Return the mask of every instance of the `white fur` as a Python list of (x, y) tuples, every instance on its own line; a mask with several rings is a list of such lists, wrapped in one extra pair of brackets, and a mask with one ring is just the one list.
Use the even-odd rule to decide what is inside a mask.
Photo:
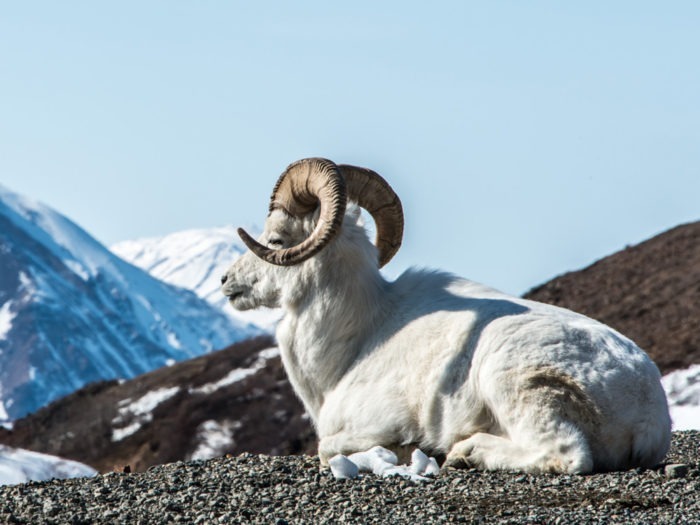
[[(359, 222), (359, 208), (350, 206), (339, 236), (316, 256), (297, 266), (280, 267), (265, 263), (248, 251), (229, 269), (223, 289), (234, 307), (282, 306), (286, 312), (276, 331), (283, 362), (293, 387), (309, 412), (320, 438), (319, 455), (324, 465), (336, 454), (349, 454), (380, 445), (399, 452), (417, 447), (436, 455), (444, 454), (448, 465), (468, 464), (482, 468), (581, 473), (654, 465), (663, 459), (670, 442), (670, 417), (657, 366), (634, 343), (609, 327), (571, 311), (506, 295), (481, 285), (443, 273), (409, 269), (394, 282), (386, 282), (379, 272), (376, 251)], [(296, 219), (278, 210), (270, 213), (260, 243), (281, 239), (286, 247), (299, 243), (312, 232), (317, 216)]]

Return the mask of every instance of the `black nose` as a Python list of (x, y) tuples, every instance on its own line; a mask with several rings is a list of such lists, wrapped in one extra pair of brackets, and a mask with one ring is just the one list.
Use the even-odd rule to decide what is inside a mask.
[(223, 285), (227, 281), (228, 277), (225, 273), (224, 275), (221, 276), (221, 284)]

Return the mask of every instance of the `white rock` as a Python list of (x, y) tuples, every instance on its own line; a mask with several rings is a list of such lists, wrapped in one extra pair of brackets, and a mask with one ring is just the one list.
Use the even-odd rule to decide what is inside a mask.
[(349, 459), (356, 464), (361, 471), (372, 472), (377, 475), (382, 475), (385, 470), (394, 466), (398, 463), (398, 458), (392, 451), (380, 446), (376, 446), (365, 452), (355, 453), (349, 456)]
[(333, 474), (336, 479), (353, 479), (357, 477), (359, 472), (358, 466), (347, 457), (341, 454), (338, 454), (329, 460), (330, 467)]
[(423, 475), (434, 476), (438, 475), (440, 468), (438, 464), (436, 459), (434, 457), (430, 457), (429, 460), (428, 464), (425, 470), (424, 469)]
[(412, 454), (411, 459), (410, 471), (415, 474), (423, 474), (428, 466), (429, 460), (428, 456), (419, 449), (415, 449)]
[(357, 477), (359, 472), (370, 472), (382, 477), (399, 476), (416, 481), (429, 481), (428, 476), (436, 475), (439, 471), (439, 466), (434, 458), (430, 458), (417, 448), (413, 453), (411, 465), (397, 465), (398, 459), (395, 453), (381, 446), (376, 446), (366, 451), (354, 453), (347, 457), (339, 454), (333, 457), (329, 462), (332, 472), (336, 479), (349, 479)]

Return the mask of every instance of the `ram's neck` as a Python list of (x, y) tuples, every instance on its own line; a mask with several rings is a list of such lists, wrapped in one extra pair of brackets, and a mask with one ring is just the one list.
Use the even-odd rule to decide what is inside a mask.
[(363, 274), (345, 272), (341, 267), (332, 273), (316, 275), (312, 288), (314, 291), (294, 305), (287, 305), (285, 317), (278, 327), (277, 335), (285, 368), (295, 390), (304, 403), (308, 412), (315, 421), (326, 394), (333, 389), (356, 360), (367, 338), (374, 334), (393, 310), (388, 292), (389, 284), (384, 280), (376, 269), (370, 269)]

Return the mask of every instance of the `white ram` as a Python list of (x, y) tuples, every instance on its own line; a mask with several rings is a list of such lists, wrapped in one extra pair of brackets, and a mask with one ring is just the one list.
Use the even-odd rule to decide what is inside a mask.
[[(476, 283), (439, 272), (410, 269), (393, 282), (387, 282), (378, 271), (399, 249), (404, 228), (401, 202), (385, 180), (371, 170), (335, 164), (325, 159), (306, 159), (290, 165), (275, 186), (264, 231), (257, 242), (241, 229), (239, 233), (251, 251), (240, 257), (222, 278), (222, 290), (234, 308), (282, 307), (286, 312), (276, 331), (283, 363), (294, 389), (311, 416), (319, 437), (319, 455), (323, 465), (336, 454), (349, 454), (380, 445), (401, 453), (414, 446), (444, 458), (447, 465), (543, 472), (581, 473), (653, 466), (662, 460), (670, 445), (670, 418), (658, 368), (637, 345), (611, 328), (582, 315), (560, 308), (505, 295)], [(349, 199), (372, 214), (377, 227), (376, 247), (369, 240), (360, 219), (360, 207), (346, 204)]]

